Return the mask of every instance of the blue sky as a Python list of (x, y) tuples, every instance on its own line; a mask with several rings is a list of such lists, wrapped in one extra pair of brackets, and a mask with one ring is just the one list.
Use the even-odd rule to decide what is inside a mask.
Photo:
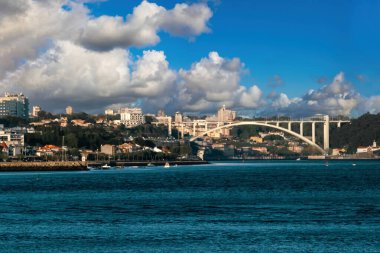
[[(346, 77), (362, 95), (380, 94), (380, 33), (378, 29), (380, 25), (380, 1), (350, 1), (336, 0), (332, 1), (298, 0), (283, 1), (279, 0), (266, 1), (241, 1), (223, 0), (218, 3), (208, 2), (214, 13), (209, 23), (211, 33), (200, 35), (192, 41), (172, 36), (164, 33), (160, 34), (161, 42), (154, 47), (132, 48), (131, 50), (139, 54), (141, 50), (153, 48), (164, 51), (172, 67), (176, 69), (183, 68), (189, 68), (192, 63), (207, 55), (211, 51), (216, 51), (223, 57), (231, 58), (236, 57), (240, 58), (249, 72), (243, 76), (242, 85), (258, 84), (265, 94), (275, 90), (279, 92), (284, 92), (290, 96), (301, 96), (309, 89), (318, 89), (321, 85), (321, 81), (325, 80), (324, 84), (329, 83), (334, 76), (341, 71), (345, 72)], [(142, 1), (118, 1), (112, 0), (88, 5), (94, 16), (113, 15), (126, 16)], [(280, 76), (284, 84), (275, 88), (269, 84), (274, 76)], [(153, 1), (170, 9), (179, 1)]]
[(237, 1), (227, 0), (170, 0), (75, 0), (53, 1), (27, 0), (0, 0), (0, 92), (24, 92), (35, 103), (57, 113), (69, 104), (78, 110), (98, 113), (107, 108), (120, 108), (134, 104), (142, 107), (145, 112), (155, 112), (159, 109), (164, 109), (171, 113), (177, 111), (197, 113), (213, 113), (222, 105), (251, 114), (308, 116), (318, 113), (334, 115), (358, 115), (368, 111), (374, 113), (380, 112), (380, 32), (380, 1), (370, 0), (264, 0)]

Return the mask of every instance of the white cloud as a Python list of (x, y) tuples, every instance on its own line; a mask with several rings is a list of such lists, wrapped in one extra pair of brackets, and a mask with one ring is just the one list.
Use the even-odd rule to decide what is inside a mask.
[[(53, 41), (62, 38), (69, 39), (72, 35), (72, 31), (77, 29), (87, 18), (88, 10), (82, 5), (71, 2), (71, 11), (66, 11), (62, 9), (64, 1), (46, 1), (24, 0), (18, 0), (9, 5), (7, 9), (2, 9), (0, 24), (0, 79), (4, 76), (7, 71), (12, 71), (27, 61), (35, 59), (39, 55), (40, 51), (46, 50)], [(7, 1), (1, 4), (7, 6)]]
[(204, 33), (211, 32), (207, 24), (208, 20), (212, 17), (212, 12), (208, 6), (204, 4), (194, 4), (190, 5), (186, 4), (176, 4), (174, 9), (168, 11), (162, 14), (162, 20), (160, 24), (163, 29), (171, 34), (179, 36), (188, 37), (195, 36)]
[(217, 107), (223, 104), (230, 107), (235, 107), (242, 106), (248, 108), (257, 108), (261, 103), (261, 91), (257, 86), (253, 86), (247, 89), (246, 87), (240, 85), (240, 77), (245, 67), (238, 58), (229, 59), (221, 58), (217, 52), (210, 52), (208, 57), (202, 59), (198, 62), (193, 64), (190, 70), (180, 70), (179, 74), (183, 81), (182, 84), (181, 101), (185, 102), (182, 105), (185, 110), (213, 110)]
[(163, 7), (147, 1), (143, 1), (139, 6), (135, 7), (132, 14), (128, 15), (125, 21), (123, 17), (118, 17), (102, 16), (98, 18), (90, 19), (85, 26), (77, 41), (88, 48), (101, 51), (108, 50), (118, 47), (124, 48), (132, 46), (137, 46), (154, 45), (158, 43), (160, 39), (157, 33), (162, 29), (173, 35), (188, 37), (196, 36), (209, 31), (207, 23), (212, 16), (212, 12), (208, 6), (204, 4), (178, 4), (171, 10), (167, 10)]
[(380, 111), (380, 96), (372, 96), (367, 99), (364, 100), (361, 106), (361, 111), (362, 113), (366, 112), (375, 113), (379, 113)]
[(67, 41), (59, 41), (56, 45), (41, 56), (36, 60), (30, 61), (8, 77), (2, 84), (5, 89), (19, 92), (23, 92), (29, 96), (32, 101), (42, 101), (44, 105), (50, 107), (49, 109), (53, 110), (65, 103), (70, 103), (87, 109), (97, 103), (101, 105), (109, 102), (112, 97), (118, 100), (126, 93), (125, 85), (129, 83), (130, 76), (128, 52), (118, 49), (103, 53), (95, 52), (87, 50), (72, 43)]
[(319, 113), (333, 115), (349, 115), (352, 111), (356, 109), (361, 102), (362, 98), (361, 96), (353, 87), (349, 82), (345, 80), (344, 73), (340, 72), (335, 77), (333, 81), (328, 85), (326, 85), (316, 90), (310, 90), (301, 98), (297, 98), (289, 99), (287, 95), (282, 93), (279, 95), (272, 98), (272, 107), (271, 111), (275, 110), (278, 112), (289, 115), (304, 116), (310, 116)]
[(58, 0), (53, 1), (43, 0), (1, 0), (0, 5), (0, 80), (8, 72), (14, 70), (27, 61), (36, 59), (40, 54), (48, 49), (59, 40), (66, 40), (80, 44), (88, 49), (102, 51), (109, 51), (115, 48), (126, 48), (132, 46), (141, 46), (154, 45), (160, 41), (158, 34), (162, 29), (177, 36), (193, 37), (208, 31), (207, 23), (213, 14), (206, 4), (178, 4), (172, 10), (168, 10), (156, 4), (144, 1), (134, 9), (133, 13), (127, 16), (125, 22), (123, 17), (109, 16), (92, 17), (89, 9), (83, 3), (92, 1)]

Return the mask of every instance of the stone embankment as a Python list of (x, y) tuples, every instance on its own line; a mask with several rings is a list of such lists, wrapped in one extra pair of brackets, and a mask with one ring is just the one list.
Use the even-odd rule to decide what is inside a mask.
[(71, 161), (73, 162), (61, 162), (57, 161), (59, 162), (0, 162), (0, 172), (26, 171), (78, 171), (87, 170), (87, 165), (84, 163)]
[(178, 160), (174, 161), (112, 161), (108, 162), (94, 161), (90, 161), (86, 164), (90, 167), (99, 167), (103, 165), (107, 164), (111, 166), (123, 167), (136, 166), (148, 166), (148, 164), (156, 166), (163, 166), (167, 162), (171, 165), (169, 166), (178, 165), (197, 165), (208, 164), (208, 162), (207, 161), (199, 160)]

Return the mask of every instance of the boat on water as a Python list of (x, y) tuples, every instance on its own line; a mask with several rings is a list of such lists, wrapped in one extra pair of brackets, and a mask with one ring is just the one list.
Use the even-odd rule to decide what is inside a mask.
[(103, 169), (108, 169), (112, 167), (107, 164), (104, 165), (100, 167)]
[(300, 161), (301, 159), (302, 158), (297, 158), (296, 161)]
[(164, 166), (164, 168), (170, 168), (170, 165), (167, 161)]
[(149, 163), (148, 162), (147, 167), (154, 167), (155, 165), (151, 163)]

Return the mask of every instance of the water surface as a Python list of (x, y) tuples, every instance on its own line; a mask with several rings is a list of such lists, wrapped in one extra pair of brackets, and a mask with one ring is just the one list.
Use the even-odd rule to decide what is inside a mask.
[(217, 163), (199, 166), (180, 166), (166, 169), (162, 167), (146, 168), (129, 168), (105, 171), (38, 173), (0, 173), (0, 247), (2, 252), (169, 252), (175, 251), (194, 252), (380, 252), (380, 162), (368, 161), (353, 162), (345, 161), (330, 162), (326, 167), (324, 162), (306, 162), (267, 161), (247, 163)]

